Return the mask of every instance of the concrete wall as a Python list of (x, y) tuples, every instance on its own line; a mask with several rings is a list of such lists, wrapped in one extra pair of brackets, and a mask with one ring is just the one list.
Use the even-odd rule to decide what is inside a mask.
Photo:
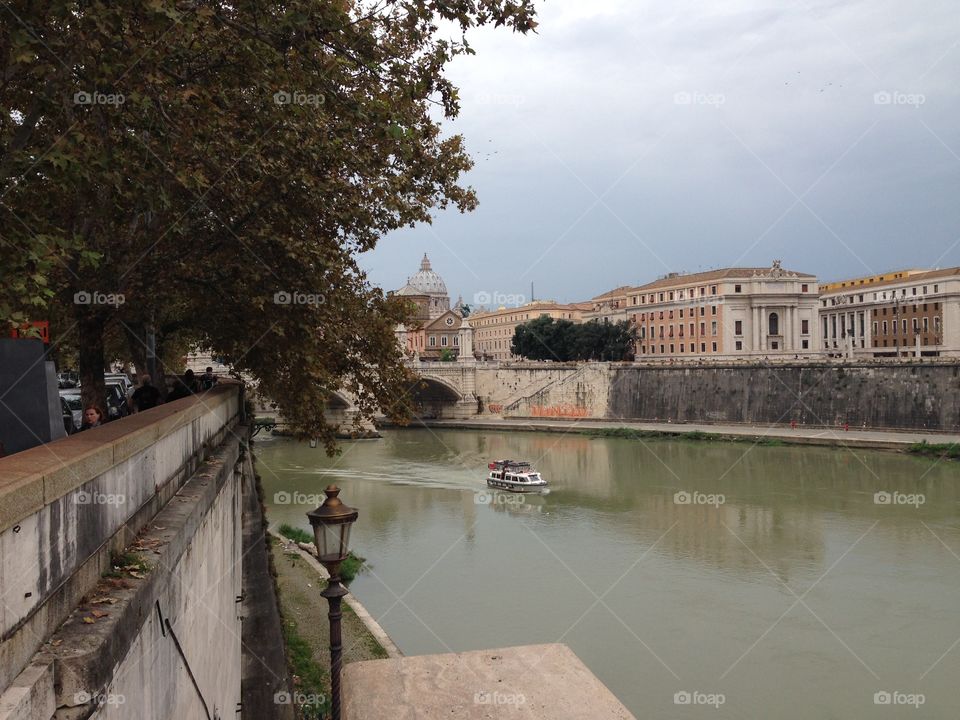
[(813, 425), (916, 429), (957, 432), (960, 428), (960, 364), (938, 363), (883, 365), (875, 363), (711, 364), (644, 365), (589, 363), (579, 365), (519, 363), (477, 367), (476, 387), (486, 412), (507, 417), (597, 418), (726, 423), (797, 423)]
[(7, 454), (16, 453), (65, 436), (60, 400), (58, 393), (56, 373), (52, 362), (44, 360), (45, 349), (41, 339), (14, 339), (0, 338), (0, 427), (0, 449)]
[(610, 375), (608, 417), (703, 422), (784, 423), (795, 421), (801, 424), (834, 426), (848, 423), (853, 427), (908, 428), (955, 432), (960, 429), (960, 364), (899, 365), (891, 366), (846, 364), (842, 365), (819, 364), (815, 365), (782, 365), (766, 367), (619, 367)]
[[(174, 402), (72, 437), (0, 459), (0, 581), (4, 595), (0, 613), (0, 718), (99, 717), (205, 717), (204, 701), (211, 716), (232, 717), (240, 700), (240, 634), (238, 597), (241, 593), (240, 488), (237, 476), (242, 433), (236, 432), (242, 402), (239, 386), (222, 385), (204, 394)], [(110, 556), (135, 543), (150, 569), (144, 576), (127, 575), (112, 585), (103, 575), (111, 569)], [(94, 616), (90, 598), (112, 597)]]

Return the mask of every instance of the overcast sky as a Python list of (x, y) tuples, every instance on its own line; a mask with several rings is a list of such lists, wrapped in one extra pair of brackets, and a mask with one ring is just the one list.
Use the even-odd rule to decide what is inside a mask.
[(402, 286), (426, 251), (452, 294), (472, 303), (477, 292), (526, 299), (533, 280), (536, 297), (578, 302), (623, 284), (640, 284), (672, 271), (688, 272), (735, 265), (768, 266), (772, 260), (828, 280), (901, 268), (960, 265), (960, 11), (957, 0), (763, 1), (552, 0), (539, 5), (539, 34), (524, 37), (501, 30), (474, 33), (475, 56), (458, 59), (449, 74), (461, 89), (462, 115), (449, 129), (463, 134), (477, 164), (465, 180), (479, 192), (480, 207), (473, 213), (441, 212), (432, 225), (392, 233), (360, 260), (373, 282), (389, 290)]

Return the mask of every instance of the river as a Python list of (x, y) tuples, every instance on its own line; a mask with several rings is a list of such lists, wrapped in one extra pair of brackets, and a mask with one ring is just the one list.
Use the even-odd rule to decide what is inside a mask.
[[(385, 431), (383, 439), (347, 442), (338, 458), (288, 439), (257, 438), (256, 450), (271, 526), (288, 523), (309, 529), (305, 514), (328, 483), (339, 483), (343, 501), (360, 509), (351, 544), (371, 565), (350, 588), (407, 655), (553, 642), (565, 642), (638, 718), (958, 718), (960, 709), (960, 500), (958, 464), (882, 452), (737, 443), (595, 438), (574, 434), (405, 429)], [(485, 491), (486, 462), (502, 458), (533, 460), (552, 486), (546, 496), (498, 495)]]

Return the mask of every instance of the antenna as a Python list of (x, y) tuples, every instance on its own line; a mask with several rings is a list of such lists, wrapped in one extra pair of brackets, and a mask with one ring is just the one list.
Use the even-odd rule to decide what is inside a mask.
[(534, 284), (532, 280), (531, 282), (530, 297), (530, 303), (534, 302), (535, 298), (534, 293)]

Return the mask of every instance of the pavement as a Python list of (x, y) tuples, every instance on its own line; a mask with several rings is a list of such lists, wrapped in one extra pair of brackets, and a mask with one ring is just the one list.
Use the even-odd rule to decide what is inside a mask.
[(950, 433), (856, 428), (799, 426), (795, 428), (780, 425), (768, 426), (741, 424), (666, 423), (619, 420), (580, 419), (570, 420), (531, 418), (502, 418), (498, 416), (481, 417), (464, 420), (426, 420), (411, 424), (442, 428), (587, 433), (600, 429), (628, 428), (633, 430), (671, 435), (698, 432), (729, 439), (779, 440), (788, 444), (798, 444), (895, 450), (902, 451), (914, 444), (924, 441), (933, 444), (960, 443), (960, 435)]

